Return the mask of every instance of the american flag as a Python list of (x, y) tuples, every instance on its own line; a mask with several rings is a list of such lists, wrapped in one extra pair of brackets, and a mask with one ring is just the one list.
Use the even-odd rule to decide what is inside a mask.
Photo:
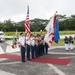
[(25, 28), (25, 32), (28, 37), (30, 37), (30, 25), (29, 14), (29, 6), (27, 6), (27, 14), (24, 26)]

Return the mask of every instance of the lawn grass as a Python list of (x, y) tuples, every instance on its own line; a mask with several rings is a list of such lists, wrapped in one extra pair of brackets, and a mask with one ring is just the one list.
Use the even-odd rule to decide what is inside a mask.
[[(59, 31), (59, 34), (62, 35), (75, 34), (75, 31)], [(5, 36), (16, 36), (16, 32), (4, 32)], [(42, 33), (38, 32), (35, 32), (36, 34), (45, 35), (47, 33), (45, 32), (40, 32)], [(19, 36), (20, 32), (19, 33), (18, 31), (17, 36)], [(30, 34), (34, 34), (34, 32), (30, 32), (32, 33)]]
[(62, 35), (74, 34), (75, 34), (75, 31), (59, 31), (59, 34)]
[(57, 43), (53, 42), (53, 46), (64, 46), (64, 39), (59, 39), (59, 42)]
[[(19, 31), (17, 35), (16, 34), (16, 32), (4, 32), (5, 36), (15, 36), (19, 36), (20, 34), (20, 33)], [(66, 35), (71, 34), (75, 34), (75, 31), (60, 31), (60, 33), (59, 31), (60, 35)], [(54, 42), (53, 45), (54, 46), (64, 46), (65, 44), (64, 45), (64, 40), (62, 39), (60, 39), (58, 43), (58, 44)], [(41, 32), (36, 32), (36, 34), (45, 35), (45, 32), (39, 33)], [(34, 32), (31, 32), (31, 34), (34, 34)], [(75, 45), (75, 40), (74, 43)]]

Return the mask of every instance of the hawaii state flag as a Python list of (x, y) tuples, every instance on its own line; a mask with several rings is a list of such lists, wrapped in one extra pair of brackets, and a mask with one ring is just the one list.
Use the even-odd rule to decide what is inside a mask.
[(47, 32), (47, 34), (46, 34), (44, 39), (45, 41), (49, 46), (50, 47), (51, 47), (53, 42), (56, 41), (54, 42), (58, 43), (59, 35), (59, 34), (58, 21), (56, 17), (56, 13), (50, 20), (46, 27), (45, 28)]
[(27, 6), (27, 14), (24, 26), (25, 28), (25, 32), (28, 37), (30, 37), (30, 25), (29, 14), (29, 6)]

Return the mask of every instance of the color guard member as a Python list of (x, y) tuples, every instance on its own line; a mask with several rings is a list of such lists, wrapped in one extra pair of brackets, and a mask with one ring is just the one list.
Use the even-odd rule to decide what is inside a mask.
[(30, 39), (27, 35), (26, 37), (26, 41), (27, 51), (27, 59), (29, 62), (30, 58), (30, 48), (31, 46)]
[(32, 59), (36, 58), (34, 57), (35, 53), (35, 40), (33, 36), (32, 35), (31, 33), (30, 41), (31, 47), (31, 51)]
[(24, 62), (25, 62), (25, 47), (26, 49), (25, 42), (25, 38), (23, 34), (24, 33), (20, 33), (19, 42), (21, 53), (21, 61)]

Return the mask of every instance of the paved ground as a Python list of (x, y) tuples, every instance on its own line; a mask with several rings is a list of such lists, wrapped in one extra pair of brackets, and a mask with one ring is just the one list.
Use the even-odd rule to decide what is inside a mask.
[[(24, 63), (22, 63), (19, 61), (6, 59), (4, 58), (0, 58), (0, 75), (75, 75), (75, 49), (72, 51), (68, 50), (70, 51), (65, 51), (64, 46), (59, 46), (61, 47), (53, 47), (49, 49), (49, 54), (44, 56), (45, 57), (49, 57), (56, 58), (54, 57), (61, 58), (72, 58), (72, 61), (67, 65), (63, 65), (51, 64), (37, 63), (29, 61), (28, 61)], [(15, 53), (11, 53), (14, 54), (21, 54), (18, 52), (13, 52)]]

